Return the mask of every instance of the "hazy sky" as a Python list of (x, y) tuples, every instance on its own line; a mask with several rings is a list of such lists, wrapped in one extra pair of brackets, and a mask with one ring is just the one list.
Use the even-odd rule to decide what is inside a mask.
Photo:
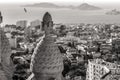
[[(30, 20), (28, 21), (35, 19), (42, 19), (42, 14), (44, 14), (44, 8), (43, 10), (36, 8), (32, 9), (32, 8), (30, 9), (29, 7), (28, 12), (31, 12), (29, 13), (24, 13), (24, 11), (23, 7), (20, 7), (20, 5), (31, 4), (43, 2), (47, 2), (54, 3), (58, 5), (72, 5), (77, 6), (83, 3), (87, 3), (92, 5), (97, 6), (104, 9), (110, 9), (108, 10), (115, 9), (116, 9), (120, 11), (120, 0), (0, 0), (0, 11), (2, 11), (2, 15), (4, 16), (4, 23), (14, 23), (18, 20), (24, 19), (26, 20)], [(76, 22), (82, 20), (80, 21), (86, 22), (83, 20), (88, 20), (89, 16), (88, 17), (86, 16), (81, 16), (82, 13), (79, 12), (80, 11), (74, 10), (78, 12), (71, 11), (68, 10), (68, 12), (63, 10), (59, 12), (54, 10), (55, 9), (50, 10), (48, 10), (50, 11), (55, 15), (54, 13), (55, 13), (57, 17), (55, 18), (54, 19), (59, 22), (60, 22), (64, 21), (63, 22), (67, 21), (67, 18), (68, 18), (68, 21), (71, 20), (71, 22)], [(115, 21), (113, 22), (118, 21), (120, 21), (118, 16), (115, 16), (115, 18), (108, 18), (110, 17), (104, 18), (104, 16), (103, 14), (106, 12), (98, 12), (98, 14), (102, 15), (103, 15), (103, 17), (101, 17), (98, 15), (97, 18), (90, 17), (90, 21), (98, 21), (96, 20), (101, 21), (107, 20), (106, 21), (109, 22), (108, 20)], [(96, 12), (94, 13), (94, 12), (90, 14), (96, 14)], [(77, 13), (76, 14), (78, 15), (71, 15), (73, 14)], [(61, 12), (65, 12), (65, 13), (60, 14), (62, 13)], [(68, 16), (69, 17), (71, 17), (69, 20)], [(85, 14), (87, 14), (86, 11)], [(80, 17), (79, 18), (79, 19), (76, 18)], [(9, 3), (10, 5), (7, 4)], [(57, 12), (59, 13), (56, 13), (56, 11)], [(64, 17), (65, 16), (66, 16), (66, 18)], [(13, 4), (14, 2), (14, 6)], [(63, 15), (61, 14), (65, 14)], [(53, 10), (53, 13), (52, 11)], [(75, 16), (77, 17), (74, 17)]]
[(31, 3), (36, 2), (34, 3), (39, 2), (75, 2), (78, 3), (76, 2), (82, 3), (82, 2), (95, 3), (120, 3), (120, 0), (0, 0), (0, 3)]
[(9, 4), (7, 3), (11, 4), (15, 3), (13, 4), (31, 4), (43, 2), (48, 2), (55, 3), (59, 5), (80, 5), (82, 3), (86, 3), (97, 6), (103, 8), (119, 8), (120, 10), (120, 0), (0, 0), (0, 4)]

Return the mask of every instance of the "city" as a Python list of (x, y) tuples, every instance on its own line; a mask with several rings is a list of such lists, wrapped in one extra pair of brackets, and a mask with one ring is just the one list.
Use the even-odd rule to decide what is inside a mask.
[[(43, 15), (42, 21), (38, 19), (31, 21), (28, 26), (28, 21), (26, 20), (20, 20), (16, 21), (16, 24), (4, 24), (6, 25), (0, 27), (0, 53), (0, 63), (1, 61), (0, 68), (0, 80), (120, 80), (120, 24), (115, 23), (115, 24), (96, 23), (96, 24), (77, 23), (77, 24), (54, 23), (54, 20), (51, 13), (46, 11)], [(0, 23), (4, 23), (4, 17), (2, 14), (2, 10), (0, 13)]]

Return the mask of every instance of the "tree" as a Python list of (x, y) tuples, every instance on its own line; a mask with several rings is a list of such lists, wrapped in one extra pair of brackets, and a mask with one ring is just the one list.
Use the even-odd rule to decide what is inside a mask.
[(59, 49), (61, 53), (66, 53), (66, 51), (62, 46), (58, 46)]
[(15, 28), (17, 29), (15, 30), (18, 30), (23, 31), (24, 29), (24, 27), (19, 26)]
[(12, 36), (18, 35), (18, 32), (17, 31), (13, 31), (12, 33), (11, 31)]
[(64, 69), (62, 73), (62, 74), (65, 78), (66, 75), (70, 70), (71, 63), (66, 57), (63, 61), (64, 65)]
[(59, 30), (60, 36), (62, 36), (66, 35), (66, 26), (65, 25), (61, 25), (60, 28), (60, 32)]

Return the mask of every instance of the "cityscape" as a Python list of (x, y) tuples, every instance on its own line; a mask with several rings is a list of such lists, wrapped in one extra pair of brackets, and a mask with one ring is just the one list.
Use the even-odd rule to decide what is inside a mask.
[[(98, 20), (99, 23), (93, 22), (94, 23), (78, 22), (68, 23), (67, 21), (62, 23), (60, 20), (56, 20), (54, 12), (50, 11), (46, 11), (42, 12), (44, 14), (38, 14), (43, 17), (41, 18), (35, 19), (29, 22), (27, 19), (20, 19), (15, 22), (11, 24), (9, 23), (5, 23), (6, 21), (7, 22), (6, 16), (4, 16), (5, 12), (0, 11), (0, 25), (1, 23), (0, 30), (0, 80), (120, 80), (120, 24), (118, 20), (120, 14), (119, 9), (111, 9), (106, 12), (106, 10), (104, 14), (106, 16), (112, 16), (114, 17), (113, 21), (116, 17), (118, 17), (115, 24), (114, 21), (111, 24), (112, 18), (109, 23), (104, 22), (99, 22), (99, 19)], [(25, 14), (29, 13), (29, 11), (28, 7), (37, 7), (37, 9), (39, 9), (38, 7), (46, 8), (50, 7), (50, 9), (52, 9), (56, 8), (57, 10), (63, 8), (71, 9), (75, 9), (79, 10), (77, 6), (59, 6), (55, 4), (49, 3), (43, 3), (37, 4), (38, 3), (34, 4), (26, 5), (22, 6), (22, 9)], [(87, 3), (82, 3), (79, 7), (80, 12), (85, 11), (87, 15), (87, 12), (96, 12), (103, 9), (99, 7), (91, 5)], [(3, 26), (2, 23), (4, 23), (5, 24)], [(4, 21), (5, 18), (5, 22)]]

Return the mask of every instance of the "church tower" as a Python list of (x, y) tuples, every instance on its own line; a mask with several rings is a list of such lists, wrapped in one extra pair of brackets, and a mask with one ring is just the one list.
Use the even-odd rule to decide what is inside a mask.
[(52, 34), (53, 28), (53, 24), (51, 15), (47, 12), (46, 12), (43, 18), (42, 26), (44, 31), (45, 31), (45, 35), (37, 45), (37, 46), (34, 51), (32, 58), (31, 68), (33, 73), (34, 73), (35, 77), (34, 75), (34, 80), (62, 80), (61, 77), (62, 79), (63, 63), (63, 59), (61, 54), (58, 48), (57, 44), (54, 43), (54, 41), (55, 41), (53, 36)]

